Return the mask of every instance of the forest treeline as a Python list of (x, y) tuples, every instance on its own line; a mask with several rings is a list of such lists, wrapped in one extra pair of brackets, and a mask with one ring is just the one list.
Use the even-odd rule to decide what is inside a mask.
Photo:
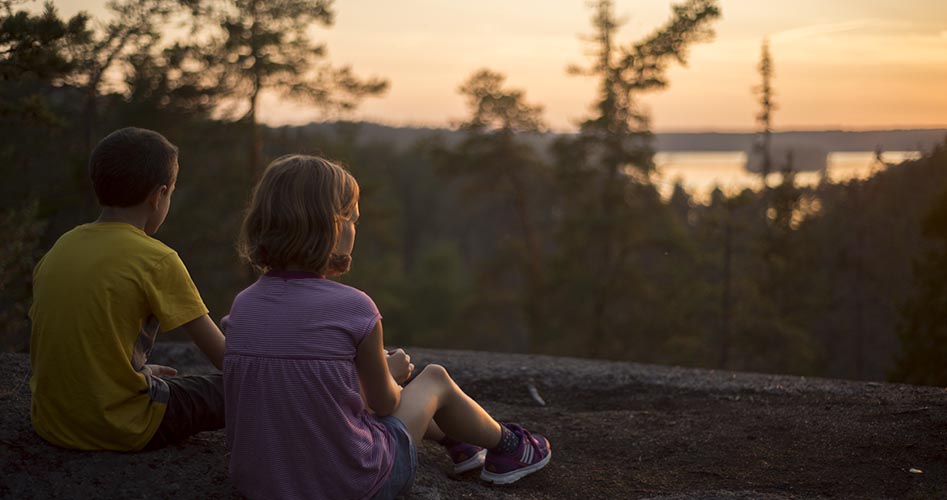
[[(720, 10), (715, 0), (686, 0), (673, 6), (668, 22), (635, 42), (619, 42), (620, 23), (609, 0), (594, 3), (589, 65), (571, 67), (569, 72), (597, 80), (597, 92), (577, 133), (542, 143), (530, 139), (543, 130), (542, 108), (492, 70), (478, 70), (458, 86), (469, 110), (457, 127), (461, 138), (448, 141), (435, 135), (410, 145), (360, 141), (360, 124), (340, 121), (329, 127), (265, 127), (256, 122), (260, 92), (276, 92), (338, 114), (384, 92), (390, 82), (329, 63), (328, 48), (308, 38), (311, 24), (331, 25), (335, 7), (327, 0), (293, 0), (288, 2), (121, 0), (111, 3), (113, 17), (95, 22), (83, 13), (64, 20), (52, 6), (32, 11), (14, 0), (0, 3), (0, 167), (3, 175), (0, 223), (0, 331), (5, 349), (26, 350), (29, 343), (30, 270), (63, 231), (96, 218), (98, 211), (86, 170), (91, 145), (111, 130), (132, 125), (158, 130), (179, 146), (181, 169), (169, 219), (156, 236), (180, 253), (216, 320), (225, 315), (235, 294), (256, 278), (237, 258), (234, 243), (251, 185), (267, 161), (286, 153), (317, 153), (347, 164), (362, 186), (361, 218), (352, 272), (341, 279), (369, 293), (383, 312), (389, 344), (543, 353), (730, 369), (947, 384), (947, 288), (947, 145), (936, 146), (917, 160), (886, 167), (868, 179), (797, 186), (791, 158), (766, 161), (771, 183), (762, 191), (713, 192), (708, 203), (698, 203), (679, 185), (664, 199), (656, 187), (649, 117), (638, 105), (638, 96), (667, 87), (666, 69), (685, 62), (689, 46), (710, 41)], [(760, 145), (769, 134), (770, 79), (762, 63)]]

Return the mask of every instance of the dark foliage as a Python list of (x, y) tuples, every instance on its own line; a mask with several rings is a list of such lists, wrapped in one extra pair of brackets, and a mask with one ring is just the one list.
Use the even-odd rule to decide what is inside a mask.
[[(323, 154), (348, 165), (362, 184), (361, 219), (352, 272), (341, 279), (371, 294), (385, 315), (387, 339), (393, 344), (536, 352), (712, 367), (874, 379), (893, 373), (899, 380), (943, 384), (945, 233), (943, 222), (947, 164), (944, 146), (918, 160), (887, 167), (871, 178), (800, 188), (791, 169), (767, 192), (715, 193), (706, 204), (696, 203), (682, 187), (663, 200), (654, 184), (651, 139), (647, 117), (635, 104), (640, 93), (665, 87), (668, 65), (685, 61), (687, 47), (710, 37), (710, 24), (720, 15), (715, 2), (691, 0), (675, 8), (668, 23), (638, 42), (622, 45), (614, 41), (618, 25), (607, 0), (596, 4), (594, 45), (597, 56), (587, 71), (600, 85), (591, 113), (577, 135), (551, 140), (542, 131), (541, 108), (527, 102), (524, 91), (507, 89), (501, 74), (479, 71), (461, 89), (471, 106), (453, 138), (432, 135), (414, 144), (362, 140), (376, 125), (341, 122), (319, 126), (258, 128), (261, 161), (287, 153)], [(9, 1), (4, 3), (0, 41), (0, 175), (0, 230), (8, 243), (0, 255), (0, 302), (4, 349), (24, 349), (28, 342), (29, 270), (64, 231), (95, 218), (97, 209), (87, 174), (90, 103), (98, 135), (129, 125), (156, 128), (180, 148), (178, 186), (167, 222), (156, 236), (180, 252), (216, 320), (227, 313), (234, 296), (255, 277), (237, 260), (234, 242), (251, 183), (246, 121), (213, 120), (214, 112), (233, 100), (247, 100), (258, 87), (222, 78), (221, 58), (195, 44), (175, 43), (152, 44), (152, 27), (102, 46), (114, 32), (91, 32), (85, 15), (62, 21), (51, 8), (39, 15), (19, 13)], [(122, 76), (115, 86), (90, 85), (90, 71), (107, 63)], [(274, 85), (286, 83), (278, 59), (263, 75)], [(325, 67), (318, 52), (312, 70)]]

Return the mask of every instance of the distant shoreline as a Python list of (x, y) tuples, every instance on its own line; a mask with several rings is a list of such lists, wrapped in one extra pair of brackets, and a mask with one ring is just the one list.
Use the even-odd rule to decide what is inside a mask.
[[(928, 129), (901, 129), (856, 131), (834, 130), (812, 131), (786, 131), (774, 132), (772, 138), (774, 146), (802, 144), (835, 152), (875, 151), (879, 147), (884, 151), (928, 151), (947, 138), (947, 128)], [(420, 140), (438, 136), (443, 137), (448, 144), (455, 143), (461, 139), (462, 133), (452, 129), (420, 127), (396, 127), (370, 122), (314, 122), (307, 125), (276, 127), (272, 129), (301, 129), (332, 135), (344, 131), (350, 132), (353, 126), (358, 130), (358, 142), (363, 143), (379, 142), (392, 144), (399, 148), (408, 147)], [(659, 132), (654, 134), (653, 149), (658, 152), (711, 151), (749, 151), (757, 134), (750, 132)], [(527, 134), (524, 139), (536, 146), (543, 146), (559, 137), (574, 135), (550, 132), (539, 134)]]
[[(907, 130), (841, 131), (837, 130), (817, 131), (796, 131), (774, 132), (772, 138), (774, 146), (794, 144), (802, 144), (836, 152), (874, 151), (879, 147), (885, 151), (928, 151), (935, 145), (944, 141), (947, 136), (947, 129), (917, 129)], [(684, 132), (655, 134), (655, 149), (663, 152), (682, 151), (720, 151), (749, 150), (753, 144), (756, 133)]]

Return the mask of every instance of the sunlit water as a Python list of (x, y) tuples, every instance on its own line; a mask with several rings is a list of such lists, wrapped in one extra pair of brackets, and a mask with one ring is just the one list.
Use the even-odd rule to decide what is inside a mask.
[[(707, 201), (714, 188), (719, 186), (725, 193), (732, 194), (746, 188), (759, 189), (762, 185), (759, 175), (745, 171), (746, 153), (741, 151), (688, 151), (656, 153), (657, 176), (656, 181), (664, 195), (669, 196), (676, 181), (680, 180), (687, 190), (699, 201)], [(875, 153), (871, 151), (857, 152), (830, 152), (827, 157), (827, 174), (830, 180), (837, 182), (846, 180), (867, 178), (886, 166), (876, 161)], [(884, 162), (890, 164), (918, 158), (920, 154), (915, 151), (887, 151), (882, 154)], [(823, 174), (819, 171), (797, 172), (796, 179), (799, 185), (816, 185)], [(771, 186), (779, 182), (779, 174), (771, 174), (767, 179)]]

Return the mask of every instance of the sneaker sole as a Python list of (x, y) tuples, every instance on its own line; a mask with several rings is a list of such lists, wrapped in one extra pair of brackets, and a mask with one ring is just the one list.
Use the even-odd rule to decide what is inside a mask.
[(487, 450), (483, 449), (472, 457), (458, 464), (455, 464), (453, 469), (455, 474), (459, 474), (470, 471), (482, 466), (485, 460)]
[(503, 474), (492, 473), (484, 469), (481, 473), (481, 479), (494, 484), (510, 484), (528, 475), (541, 469), (546, 466), (551, 458), (552, 453), (550, 449), (546, 457), (542, 460), (532, 465)]

